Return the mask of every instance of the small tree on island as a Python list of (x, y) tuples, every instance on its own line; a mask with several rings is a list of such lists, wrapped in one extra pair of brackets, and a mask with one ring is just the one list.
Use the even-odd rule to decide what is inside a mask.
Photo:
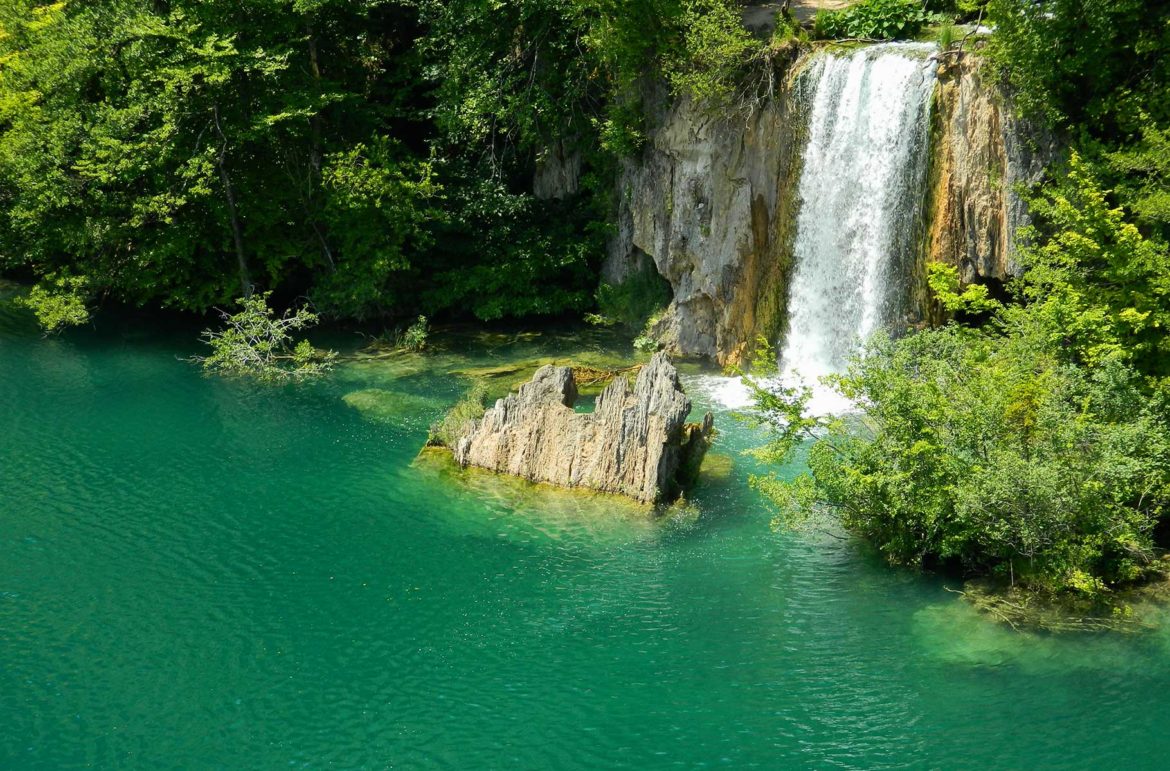
[(290, 309), (278, 318), (268, 304), (271, 291), (239, 299), (241, 310), (234, 314), (219, 310), (225, 326), (220, 330), (205, 330), (200, 337), (213, 349), (211, 355), (193, 357), (193, 361), (200, 363), (206, 372), (229, 376), (245, 376), (268, 382), (302, 380), (323, 374), (332, 368), (337, 352), (316, 349), (305, 338), (294, 344), (292, 333), (315, 325), (320, 317), (306, 308)]

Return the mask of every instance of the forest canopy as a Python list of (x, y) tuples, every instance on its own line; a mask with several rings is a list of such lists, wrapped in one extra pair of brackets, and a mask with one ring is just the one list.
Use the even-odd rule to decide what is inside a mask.
[[(144, 305), (203, 310), (259, 288), (288, 299), (305, 294), (323, 314), (345, 318), (467, 311), (480, 318), (579, 312), (593, 303), (615, 156), (638, 148), (644, 73), (668, 72), (678, 88), (708, 89), (746, 46), (734, 4), (723, 0), (519, 0), (510, 3), (467, 0), (3, 0), (0, 4), (0, 269), (41, 282), (48, 297), (70, 292)], [(556, 162), (574, 164), (585, 184), (534, 191), (535, 171)]]

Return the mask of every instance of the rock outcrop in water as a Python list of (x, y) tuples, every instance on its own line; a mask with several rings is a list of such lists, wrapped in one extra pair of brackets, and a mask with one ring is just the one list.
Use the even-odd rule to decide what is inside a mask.
[(618, 378), (598, 397), (594, 413), (579, 413), (572, 410), (578, 395), (571, 368), (545, 365), (517, 392), (497, 401), (479, 420), (471, 422), (452, 450), (460, 466), (476, 466), (538, 482), (626, 495), (646, 503), (671, 500), (695, 477), (712, 434), (712, 417), (709, 412), (700, 424), (686, 424), (692, 403), (682, 390), (677, 371), (663, 352), (658, 354), (642, 369), (632, 389), (625, 378)]

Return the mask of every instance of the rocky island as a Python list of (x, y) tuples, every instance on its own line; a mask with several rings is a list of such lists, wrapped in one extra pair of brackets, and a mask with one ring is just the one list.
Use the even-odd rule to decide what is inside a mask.
[(708, 412), (700, 423), (686, 423), (692, 404), (682, 389), (678, 374), (666, 354), (659, 352), (641, 371), (631, 389), (628, 379), (619, 376), (599, 395), (593, 413), (575, 412), (578, 390), (571, 367), (546, 365), (515, 393), (497, 401), (481, 418), (469, 422), (451, 448), (458, 465), (480, 467), (538, 482), (625, 495), (647, 504), (672, 500), (695, 478), (713, 432), (713, 418)]

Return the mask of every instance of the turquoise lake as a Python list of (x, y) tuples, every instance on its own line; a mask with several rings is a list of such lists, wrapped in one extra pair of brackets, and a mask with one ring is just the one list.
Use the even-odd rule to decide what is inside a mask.
[[(22, 313), (0, 309), (0, 768), (696, 769), (701, 768), (1165, 768), (1170, 762), (1170, 633), (1059, 637), (1018, 634), (980, 618), (935, 578), (890, 569), (857, 542), (838, 533), (775, 531), (771, 513), (745, 483), (752, 466), (740, 453), (759, 439), (709, 397), (718, 377), (688, 369), (684, 379), (699, 409), (715, 408), (720, 434), (709, 473), (688, 506), (655, 518), (622, 502), (537, 488), (415, 462), (429, 425), (468, 385), (451, 371), (537, 356), (568, 356), (590, 342), (554, 332), (453, 338), (435, 355), (346, 362), (320, 383), (275, 388), (206, 377), (184, 358), (197, 351), (197, 328), (118, 320), (45, 340)], [(338, 336), (334, 347), (358, 347), (356, 336)]]

